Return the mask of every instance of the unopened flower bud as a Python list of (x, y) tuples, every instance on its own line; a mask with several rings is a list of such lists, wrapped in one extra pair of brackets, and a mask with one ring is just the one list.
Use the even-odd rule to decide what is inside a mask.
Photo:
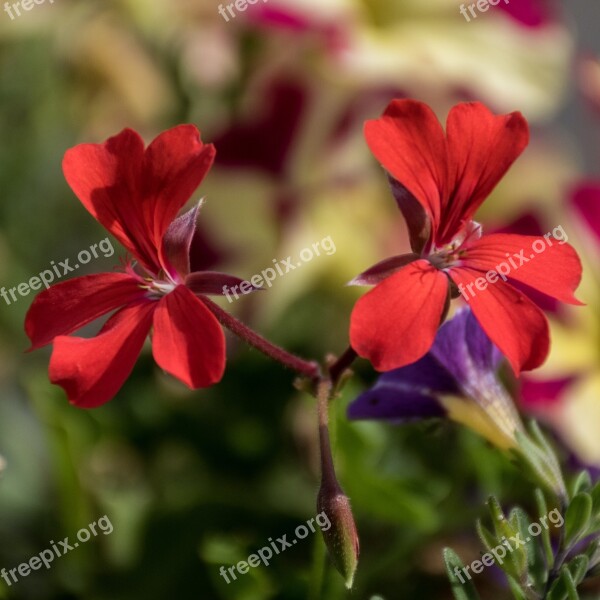
[(322, 531), (325, 543), (336, 568), (344, 578), (347, 589), (352, 588), (355, 572), (358, 564), (359, 550), (359, 541), (356, 527), (348, 498), (343, 492), (339, 485), (324, 482), (321, 486), (317, 500), (317, 508), (319, 513), (325, 513), (331, 523), (331, 528)]

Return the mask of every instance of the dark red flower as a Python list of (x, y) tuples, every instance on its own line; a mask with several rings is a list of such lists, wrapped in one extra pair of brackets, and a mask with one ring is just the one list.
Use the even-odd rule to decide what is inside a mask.
[(381, 118), (366, 123), (365, 134), (370, 149), (389, 174), (394, 195), (410, 231), (412, 253), (387, 259), (358, 276), (352, 284), (376, 286), (358, 301), (352, 313), (350, 329), (351, 344), (358, 354), (371, 360), (377, 370), (386, 371), (410, 364), (424, 356), (431, 347), (438, 327), (445, 317), (450, 299), (463, 295), (483, 329), (508, 359), (516, 373), (539, 366), (545, 359), (549, 350), (548, 322), (543, 313), (530, 299), (510, 283), (517, 282), (567, 303), (579, 304), (574, 294), (581, 277), (581, 264), (575, 250), (561, 238), (504, 234), (482, 235), (480, 225), (472, 220), (475, 212), (526, 146), (529, 138), (527, 122), (519, 112), (497, 117), (480, 103), (458, 104), (449, 114), (445, 133), (430, 107), (413, 100), (396, 100), (391, 103)]
[[(204, 294), (220, 294), (224, 285), (238, 285), (242, 280), (225, 274), (209, 272), (190, 272), (189, 251), (194, 235), (199, 204), (181, 217), (176, 216), (206, 175), (214, 160), (214, 146), (203, 144), (195, 126), (183, 125), (162, 133), (146, 149), (140, 135), (128, 129), (100, 144), (82, 144), (67, 151), (63, 163), (63, 170), (68, 183), (84, 206), (134, 257), (134, 262), (128, 261), (122, 272), (87, 275), (54, 285), (37, 296), (26, 316), (25, 329), (32, 343), (31, 350), (54, 343), (49, 370), (50, 381), (63, 387), (72, 403), (85, 408), (96, 407), (112, 399), (130, 374), (149, 332), (153, 329), (152, 347), (155, 360), (160, 367), (194, 389), (209, 386), (221, 379), (225, 365), (225, 339), (220, 324), (203, 300)], [(88, 339), (67, 336), (85, 325), (115, 310), (95, 338)]]
[(577, 212), (595, 236), (595, 240), (600, 246), (600, 181), (595, 181), (591, 180), (582, 182), (571, 191), (570, 204)]

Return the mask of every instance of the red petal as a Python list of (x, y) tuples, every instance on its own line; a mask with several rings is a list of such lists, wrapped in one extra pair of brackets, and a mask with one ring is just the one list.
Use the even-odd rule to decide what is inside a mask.
[(107, 313), (123, 306), (143, 296), (145, 292), (140, 286), (138, 280), (124, 273), (104, 273), (80, 277), (59, 283), (38, 294), (28, 311), (25, 321), (25, 330), (32, 343), (30, 351), (50, 343), (56, 336), (69, 334)]
[(157, 137), (144, 152), (144, 142), (136, 132), (127, 129), (102, 144), (84, 144), (68, 150), (63, 161), (63, 170), (68, 183), (89, 212), (153, 273), (157, 273), (166, 264), (162, 260), (162, 239), (169, 225), (200, 183), (214, 160), (214, 146), (201, 143), (197, 127), (184, 125), (167, 131)]
[(143, 345), (151, 325), (153, 311), (157, 305), (153, 302), (140, 302), (124, 308), (111, 317), (96, 337), (89, 339), (61, 336), (55, 339), (54, 347), (50, 362), (49, 373), (51, 382), (64, 388), (68, 396), (70, 402), (82, 408), (94, 408), (111, 400), (119, 390), (131, 372)]
[(351, 315), (350, 334), (351, 345), (359, 355), (369, 359), (378, 371), (386, 371), (410, 364), (425, 355), (432, 345), (443, 314), (448, 294), (449, 284), (447, 277), (425, 260), (419, 260), (406, 266), (386, 279), (358, 300)]
[(203, 144), (200, 138), (200, 133), (196, 127), (191, 125), (182, 125), (163, 132), (148, 146), (144, 158), (144, 210), (147, 223), (152, 233), (155, 246), (163, 252), (161, 245), (163, 237), (168, 227), (202, 181), (213, 163), (215, 156), (214, 146)]
[(475, 280), (481, 277), (481, 273), (473, 269), (461, 267), (450, 269), (450, 277), (459, 287), (464, 299), (468, 299), (468, 303), (481, 326), (493, 342), (508, 359), (516, 375), (520, 374), (521, 370), (530, 370), (540, 366), (548, 355), (550, 342), (548, 322), (540, 309), (524, 295), (511, 286), (501, 281), (488, 285), (485, 290), (481, 291), (474, 287)]
[(159, 303), (154, 318), (153, 352), (155, 360), (160, 367), (193, 389), (207, 387), (217, 382), (222, 378), (225, 366), (225, 338), (219, 322), (206, 306), (184, 286), (177, 286), (174, 291), (166, 295)]
[(125, 128), (119, 135), (109, 138), (104, 144), (81, 144), (67, 151), (63, 160), (63, 171), (66, 179), (75, 194), (90, 213), (121, 242), (124, 247), (135, 256), (152, 272), (157, 273), (159, 268), (157, 249), (153, 247), (144, 219), (142, 208), (143, 199), (142, 192), (144, 146), (143, 139), (134, 131)]
[(418, 200), (431, 218), (434, 231), (439, 223), (442, 201), (446, 193), (447, 170), (446, 145), (443, 129), (434, 113), (426, 104), (412, 100), (394, 100), (389, 105), (381, 118), (369, 121), (365, 125), (365, 138), (373, 154), (388, 172)]
[(437, 239), (438, 244), (449, 242), (466, 222), (472, 218), (477, 209), (491, 192), (512, 164), (527, 146), (529, 139), (528, 123), (519, 112), (497, 116), (490, 112), (482, 103), (460, 103), (449, 112), (446, 129), (448, 154), (448, 197), (447, 204), (443, 209), (443, 227)]
[[(551, 237), (547, 239), (542, 236), (527, 236), (512, 234), (489, 234), (471, 244), (463, 260), (464, 264), (483, 272), (496, 271), (499, 265), (509, 280), (520, 282), (536, 290), (569, 304), (582, 305), (580, 301), (575, 298), (574, 293), (580, 282), (582, 274), (581, 262), (574, 248), (566, 243), (562, 243)], [(536, 253), (533, 248), (533, 244), (542, 251)], [(521, 263), (524, 258), (528, 261)]]

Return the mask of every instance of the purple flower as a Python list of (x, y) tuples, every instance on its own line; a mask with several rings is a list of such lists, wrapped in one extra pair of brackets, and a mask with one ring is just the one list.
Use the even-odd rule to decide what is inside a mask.
[(372, 388), (366, 391), (349, 405), (348, 414), (350, 419), (386, 420), (395, 423), (402, 423), (410, 420), (446, 416), (471, 428), (498, 446), (507, 449), (517, 446), (516, 431), (525, 432), (512, 398), (498, 378), (498, 371), (504, 357), (483, 331), (470, 310), (466, 308), (458, 311), (453, 319), (443, 324), (429, 353), (415, 363), (382, 374)]

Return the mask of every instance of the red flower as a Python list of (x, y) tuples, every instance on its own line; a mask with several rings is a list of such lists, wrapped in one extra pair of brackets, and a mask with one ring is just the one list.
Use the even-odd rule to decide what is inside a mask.
[[(63, 387), (72, 403), (85, 408), (96, 407), (112, 399), (130, 374), (149, 332), (153, 328), (152, 346), (154, 358), (160, 367), (194, 389), (209, 386), (221, 379), (225, 365), (225, 339), (220, 324), (203, 300), (203, 294), (220, 294), (224, 285), (238, 285), (242, 280), (224, 274), (208, 272), (190, 273), (189, 257), (199, 205), (176, 219), (178, 213), (201, 182), (213, 163), (215, 147), (201, 143), (198, 129), (186, 124), (164, 132), (146, 148), (138, 133), (128, 129), (100, 144), (83, 144), (69, 150), (64, 157), (63, 170), (69, 185), (85, 207), (138, 261), (126, 264), (123, 272), (89, 275), (62, 282), (40, 293), (26, 315), (25, 329), (32, 343), (31, 350), (54, 342), (49, 371), (50, 381)], [(66, 336), (102, 316), (116, 310), (95, 338), (88, 339)]]
[(389, 174), (396, 200), (409, 228), (413, 253), (387, 259), (358, 276), (352, 284), (376, 286), (357, 301), (351, 317), (350, 342), (358, 354), (369, 359), (377, 370), (388, 371), (414, 362), (426, 354), (447, 311), (449, 300), (463, 294), (483, 329), (508, 359), (516, 373), (542, 365), (549, 351), (548, 323), (543, 313), (530, 299), (510, 284), (517, 282), (567, 303), (579, 304), (573, 293), (581, 279), (581, 264), (575, 251), (562, 238), (500, 234), (481, 236), (481, 227), (472, 218), (478, 208), (528, 143), (528, 125), (520, 112), (497, 117), (480, 103), (458, 104), (449, 114), (445, 133), (431, 109), (424, 104), (413, 100), (396, 100), (391, 103), (381, 118), (366, 123), (365, 134), (370, 149)]

